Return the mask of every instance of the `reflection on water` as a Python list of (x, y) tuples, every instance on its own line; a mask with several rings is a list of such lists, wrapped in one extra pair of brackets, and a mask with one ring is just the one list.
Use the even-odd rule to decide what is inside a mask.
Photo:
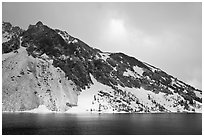
[(109, 135), (120, 135), (141, 134), (145, 135), (160, 134), (202, 134), (202, 114), (60, 114), (56, 113), (48, 114), (43, 114), (21, 113), (3, 113), (2, 118), (2, 130), (3, 134), (40, 134), (52, 135), (81, 134)]

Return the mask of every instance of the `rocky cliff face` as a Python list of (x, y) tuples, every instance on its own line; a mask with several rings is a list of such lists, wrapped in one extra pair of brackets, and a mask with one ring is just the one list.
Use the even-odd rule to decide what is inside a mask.
[[(15, 29), (8, 23), (3, 23), (3, 39), (8, 39), (2, 43), (3, 49), (3, 110), (9, 111), (24, 110), (29, 110), (37, 107), (43, 104), (50, 110), (55, 111), (70, 111), (75, 110), (111, 112), (125, 111), (128, 112), (181, 112), (185, 111), (190, 112), (201, 112), (202, 102), (202, 91), (195, 88), (187, 84), (168, 74), (162, 70), (153, 66), (121, 53), (107, 53), (91, 47), (78, 39), (73, 37), (66, 32), (56, 29), (52, 29), (40, 22), (35, 25), (30, 25), (26, 31), (19, 28)], [(70, 107), (78, 105), (72, 109), (68, 110)]]

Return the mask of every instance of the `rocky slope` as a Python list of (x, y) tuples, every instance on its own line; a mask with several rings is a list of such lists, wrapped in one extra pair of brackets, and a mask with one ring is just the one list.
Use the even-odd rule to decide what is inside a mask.
[(72, 105), (77, 105), (77, 94), (79, 93), (74, 85), (74, 83), (66, 78), (64, 72), (60, 68), (56, 68), (51, 65), (52, 63), (46, 55), (43, 55), (39, 58), (33, 58), (32, 56), (28, 56), (27, 52), (25, 48), (22, 47), (17, 50), (17, 52), (12, 54), (3, 61), (3, 70), (2, 87), (3, 93), (2, 97), (3, 105), (3, 110), (8, 111), (21, 111), (33, 109), (38, 107), (38, 106), (43, 104), (51, 110), (54, 111), (66, 111)]
[(2, 45), (3, 55), (3, 92), (2, 98), (4, 111), (15, 111), (30, 110), (36, 108), (40, 105), (45, 105), (49, 110), (56, 111), (61, 111), (76, 112), (80, 111), (111, 112), (196, 112), (202, 112), (202, 91), (193, 87), (170, 75), (160, 69), (122, 53), (107, 53), (91, 47), (80, 40), (71, 36), (67, 32), (56, 29), (52, 29), (40, 22), (34, 25), (30, 25), (27, 30), (23, 30), (18, 27), (13, 27), (8, 23), (3, 22), (3, 41)]

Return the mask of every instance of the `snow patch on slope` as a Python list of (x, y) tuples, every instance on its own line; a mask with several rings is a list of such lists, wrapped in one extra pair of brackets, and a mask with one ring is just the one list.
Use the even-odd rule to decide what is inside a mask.
[[(169, 110), (169, 112), (177, 112), (179, 109), (179, 111), (183, 111), (183, 107), (177, 106), (178, 107), (173, 107), (174, 103), (183, 98), (178, 94), (177, 93), (175, 94), (166, 96), (166, 94), (164, 93), (158, 92), (160, 93), (156, 94), (151, 91), (146, 90), (142, 88), (135, 88), (121, 87), (119, 84), (118, 88), (131, 93), (135, 95), (138, 99), (139, 102), (148, 108), (155, 108), (155, 112), (159, 112), (159, 111), (155, 106), (155, 104), (156, 103), (161, 105), (165, 107), (165, 109)], [(154, 104), (153, 102), (155, 101), (155, 102)], [(152, 111), (151, 109), (150, 111)]]
[(78, 42), (77, 38), (76, 40), (75, 38), (72, 42), (73, 44)]
[(197, 91), (194, 91), (194, 93), (195, 93), (197, 97), (202, 98), (202, 96), (201, 92)]
[(93, 104), (94, 96), (95, 96), (99, 93), (97, 92), (101, 90), (105, 91), (110, 92), (108, 91), (112, 91), (114, 90), (110, 87), (102, 84), (97, 81), (93, 76), (93, 75), (90, 74), (91, 79), (93, 83), (89, 89), (82, 90), (82, 91), (78, 97), (78, 102), (76, 107), (73, 107), (66, 112), (72, 113), (89, 112), (90, 112), (90, 111), (95, 109), (96, 111), (98, 108), (98, 104)]
[(99, 53), (101, 57), (101, 59), (105, 60), (105, 62), (107, 58), (110, 58), (109, 54), (110, 55), (109, 53)]
[(52, 113), (54, 112), (50, 110), (44, 105), (39, 105), (39, 107), (31, 110), (25, 111), (22, 112), (33, 113)]
[(2, 61), (6, 60), (6, 59), (15, 55), (17, 53), (11, 52), (10, 53), (2, 54)]
[[(189, 110), (183, 109), (186, 107), (180, 103), (178, 103), (186, 100), (176, 92), (175, 94), (173, 90), (172, 89), (172, 94), (168, 94), (161, 92), (155, 93), (154, 91), (146, 90), (141, 87), (142, 88), (135, 88), (123, 87), (119, 85), (118, 84), (117, 88), (122, 91), (119, 93), (110, 87), (104, 85), (99, 82), (91, 75), (91, 78), (94, 84), (88, 89), (81, 91), (83, 92), (79, 95), (78, 102), (79, 100), (78, 105), (79, 106), (71, 108), (68, 112), (69, 113), (96, 112), (94, 113), (113, 113), (124, 112), (122, 107), (124, 107), (124, 110), (128, 108), (133, 110), (133, 112), (137, 112), (141, 113), (148, 112), (154, 113), (163, 112), (196, 112), (200, 113), (202, 110), (201, 108), (203, 104), (196, 101), (195, 100), (193, 106), (191, 105)], [(133, 98), (133, 100), (131, 99), (129, 98)], [(120, 108), (120, 110), (117, 109)]]
[(141, 76), (142, 76), (143, 70), (142, 68), (135, 66), (133, 66), (134, 71), (140, 75)]
[(134, 74), (131, 70), (127, 69), (126, 70), (123, 74), (123, 76), (129, 76), (136, 77), (135, 72)]
[(11, 39), (12, 36), (7, 32), (4, 32), (2, 35), (2, 43), (7, 42)]
[(66, 31), (61, 31), (57, 33), (66, 41), (69, 41), (70, 36), (69, 35)]
[(2, 55), (2, 61), (3, 61), (9, 58), (14, 56), (18, 53), (20, 53), (27, 50), (26, 49), (25, 47), (21, 47), (14, 53), (15, 52), (11, 52), (3, 54)]
[(77, 99), (78, 91), (75, 85), (72, 81), (67, 79), (64, 72), (60, 68), (56, 68), (52, 65), (52, 61), (48, 60), (46, 53), (40, 58), (34, 58), (28, 55), (25, 47), (20, 47), (16, 54), (11, 56), (7, 57), (3, 63), (2, 68), (3, 73), (2, 78), (2, 94), (3, 98), (2, 101), (3, 107), (2, 111), (21, 111), (28, 110), (36, 108), (40, 105), (44, 105), (50, 110), (55, 111), (59, 111), (63, 112), (67, 110), (72, 106), (77, 104)]

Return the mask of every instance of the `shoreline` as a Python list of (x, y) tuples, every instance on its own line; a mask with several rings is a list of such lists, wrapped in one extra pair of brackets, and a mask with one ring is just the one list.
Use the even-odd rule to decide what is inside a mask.
[(59, 112), (55, 111), (49, 112), (37, 112), (21, 111), (2, 111), (2, 114), (11, 113), (24, 113), (39, 114), (202, 114), (202, 112), (137, 112), (133, 113), (125, 112)]

